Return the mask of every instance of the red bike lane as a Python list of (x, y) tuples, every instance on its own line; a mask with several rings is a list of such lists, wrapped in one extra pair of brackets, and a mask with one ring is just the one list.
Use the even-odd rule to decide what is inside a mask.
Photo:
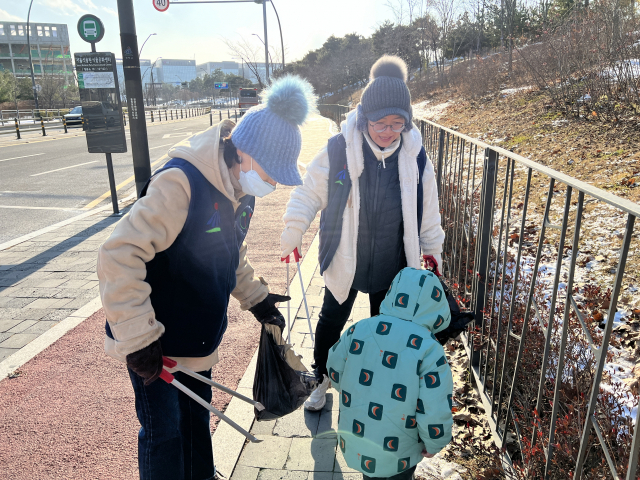
[[(105, 316), (101, 309), (20, 368), (15, 377), (0, 380), (0, 479), (132, 479), (138, 477), (137, 460), (137, 438), (138, 424), (135, 416), (133, 391), (124, 365), (105, 355), (103, 349)], [(284, 293), (286, 286), (286, 268), (279, 260), (279, 240), (283, 225), (282, 217), (292, 187), (278, 186), (276, 192), (258, 201), (247, 240), (249, 246), (248, 255), (257, 275), (266, 278), (273, 292)], [(228, 312), (229, 325), (220, 347), (220, 363), (213, 368), (213, 379), (235, 389), (258, 345), (260, 326), (250, 313), (240, 311), (239, 304), (232, 299)], [(214, 390), (213, 405), (222, 411), (230, 400), (230, 396)], [(303, 239), (303, 253), (307, 250), (317, 230), (317, 218)], [(218, 421), (212, 416), (212, 431)]]

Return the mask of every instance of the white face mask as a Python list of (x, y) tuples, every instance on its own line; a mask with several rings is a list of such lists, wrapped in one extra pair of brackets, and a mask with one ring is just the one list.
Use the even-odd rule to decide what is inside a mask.
[(251, 160), (251, 170), (247, 172), (240, 170), (239, 177), (239, 182), (242, 188), (242, 190), (245, 194), (259, 197), (263, 197), (276, 190), (276, 186), (269, 183), (261, 179), (259, 175), (252, 167), (252, 158)]

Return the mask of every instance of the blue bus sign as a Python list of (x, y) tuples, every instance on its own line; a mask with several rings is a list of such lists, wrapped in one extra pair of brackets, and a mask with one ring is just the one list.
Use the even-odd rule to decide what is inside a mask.
[(226, 82), (215, 82), (214, 85), (214, 89), (228, 89), (229, 87), (228, 83)]

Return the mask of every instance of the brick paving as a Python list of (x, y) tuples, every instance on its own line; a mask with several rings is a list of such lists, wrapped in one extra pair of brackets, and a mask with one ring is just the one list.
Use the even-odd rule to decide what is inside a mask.
[(105, 210), (0, 251), (0, 361), (17, 351), (99, 295), (96, 268), (98, 246), (110, 235), (120, 217), (110, 216), (110, 210)]
[[(336, 437), (338, 414), (337, 392), (331, 388), (327, 394), (327, 405), (319, 412), (308, 412), (302, 407), (295, 412), (280, 419), (254, 423), (251, 431), (262, 443), (247, 443), (235, 467), (230, 480), (362, 480), (362, 474), (348, 467), (337, 447)], [(292, 328), (292, 343), (297, 353), (302, 355), (304, 364), (309, 368), (313, 358), (313, 351), (304, 306), (301, 306)], [(318, 321), (318, 316), (324, 292), (324, 283), (317, 268), (307, 290), (307, 300), (314, 332)], [(344, 328), (349, 328), (353, 323), (370, 316), (368, 296), (360, 293), (356, 299), (352, 313)]]

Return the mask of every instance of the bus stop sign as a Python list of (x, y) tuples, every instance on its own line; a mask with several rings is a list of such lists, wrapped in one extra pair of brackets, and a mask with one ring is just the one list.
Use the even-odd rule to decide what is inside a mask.
[(86, 14), (81, 17), (78, 22), (77, 27), (78, 32), (81, 38), (85, 41), (93, 44), (98, 42), (104, 37), (104, 26), (101, 20), (97, 16), (90, 14)]
[(229, 87), (228, 83), (226, 82), (215, 82), (214, 85), (214, 89), (228, 89)]
[(83, 122), (89, 153), (122, 153), (127, 152), (121, 101), (117, 76), (115, 54), (108, 52), (76, 53), (75, 60), (80, 97), (83, 113)]

